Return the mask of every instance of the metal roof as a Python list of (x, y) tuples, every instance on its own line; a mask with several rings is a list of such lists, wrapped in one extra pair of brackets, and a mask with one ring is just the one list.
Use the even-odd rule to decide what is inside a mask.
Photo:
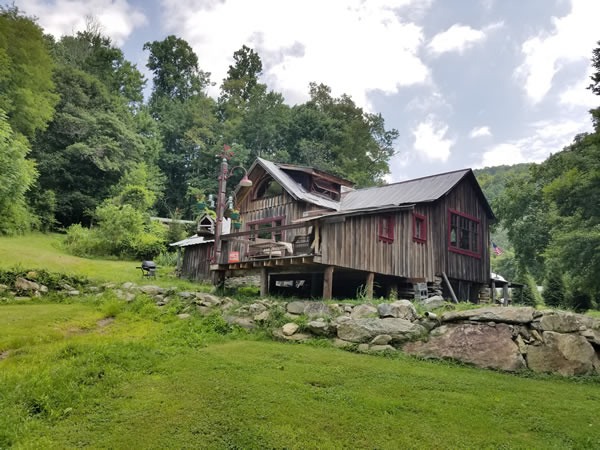
[(347, 211), (387, 207), (436, 201), (446, 194), (466, 176), (470, 176), (475, 183), (481, 200), (490, 217), (495, 217), (471, 169), (464, 169), (381, 186), (353, 190), (347, 188), (342, 190), (341, 201), (336, 201), (308, 191), (287, 174), (282, 168), (289, 165), (281, 165), (258, 157), (250, 171), (258, 164), (264, 168), (294, 199), (301, 200), (335, 211)]
[[(302, 200), (319, 206), (337, 211), (340, 209), (340, 202), (307, 191), (302, 185), (298, 183), (275, 163), (261, 158), (257, 158), (257, 163), (261, 165), (291, 196), (298, 200)], [(253, 166), (250, 170), (254, 167), (254, 163)]]
[(195, 235), (180, 241), (173, 243), (169, 244), (170, 246), (179, 247), (184, 247), (192, 245), (196, 245), (206, 243), (210, 243), (215, 241), (213, 240), (205, 240), (203, 236), (199, 236)]
[[(430, 202), (437, 200), (448, 192), (467, 175), (473, 173), (469, 168), (440, 174), (382, 186), (353, 190), (342, 195), (341, 209), (345, 211), (364, 208)], [(493, 214), (482, 193), (485, 206), (493, 217)]]

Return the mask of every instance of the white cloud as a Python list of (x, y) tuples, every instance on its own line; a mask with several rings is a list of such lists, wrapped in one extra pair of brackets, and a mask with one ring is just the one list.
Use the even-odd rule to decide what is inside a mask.
[(524, 88), (529, 98), (535, 103), (542, 100), (551, 88), (554, 76), (560, 69), (564, 63), (590, 59), (592, 51), (599, 37), (597, 20), (600, 15), (600, 2), (587, 0), (571, 0), (572, 9), (569, 14), (560, 18), (553, 17), (553, 30), (549, 33), (542, 33), (524, 42), (522, 48), (525, 59), (515, 72), (518, 78), (524, 79)]
[(495, 146), (483, 154), (482, 160), (480, 166), (483, 167), (487, 167), (501, 165), (509, 165), (521, 163), (526, 161), (521, 151), (521, 149), (518, 145), (510, 143), (504, 143)]
[(476, 127), (472, 129), (469, 135), (472, 138), (487, 136), (492, 136), (492, 134), (489, 127), (487, 126), (479, 126), (481, 127)]
[(529, 137), (517, 139), (502, 143), (491, 148), (484, 153), (477, 167), (483, 167), (507, 164), (515, 164), (523, 162), (540, 162), (544, 160), (552, 153), (558, 152), (571, 143), (575, 135), (591, 130), (591, 125), (589, 119), (583, 117), (579, 120), (560, 118), (553, 120), (535, 122), (529, 125)]
[(430, 162), (437, 161), (446, 162), (450, 155), (450, 149), (454, 144), (454, 140), (445, 137), (448, 130), (448, 126), (442, 122), (438, 122), (430, 115), (426, 120), (420, 123), (413, 132), (415, 139), (414, 148), (419, 152), (419, 156), (423, 159)]
[(420, 59), (417, 54), (423, 43), (422, 27), (401, 20), (399, 14), (415, 0), (393, 0), (332, 2), (315, 0), (307, 0), (300, 2), (274, 2), (266, 0), (249, 1), (245, 0), (212, 1), (202, 0), (163, 0), (164, 20), (167, 31), (176, 33), (190, 43), (198, 55), (201, 68), (212, 73), (212, 80), (220, 85), (232, 60), (232, 54), (244, 44), (256, 49), (263, 60), (263, 77), (270, 87), (283, 93), (289, 103), (304, 102), (308, 95), (308, 85), (310, 81), (322, 82), (331, 86), (335, 95), (347, 92), (359, 105), (369, 108), (368, 93), (376, 89), (388, 94), (397, 93), (400, 87), (426, 83), (429, 79), (429, 69)]
[(600, 99), (587, 88), (591, 83), (590, 77), (593, 71), (591, 67), (585, 77), (576, 83), (566, 88), (560, 95), (560, 103), (572, 107), (582, 106), (588, 108), (597, 107), (600, 103)]
[(80, 0), (56, 0), (48, 2), (41, 0), (21, 0), (17, 2), (20, 9), (31, 15), (37, 16), (39, 24), (43, 27), (45, 32), (53, 35), (57, 38), (85, 29), (85, 17), (92, 14), (103, 27), (103, 32), (112, 39), (117, 46), (122, 45), (135, 28), (147, 24), (147, 18), (140, 9), (129, 4), (127, 0), (96, 0), (92, 1)]
[(501, 27), (504, 23), (495, 23), (481, 30), (477, 30), (465, 25), (456, 24), (452, 25), (449, 29), (434, 36), (428, 45), (428, 49), (435, 55), (454, 51), (460, 53), (472, 47), (479, 42), (483, 41), (487, 37), (487, 33), (494, 29)]

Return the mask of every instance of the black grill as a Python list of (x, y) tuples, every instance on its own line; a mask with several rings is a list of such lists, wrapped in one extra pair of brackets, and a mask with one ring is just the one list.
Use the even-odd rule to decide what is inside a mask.
[(135, 267), (142, 270), (142, 277), (150, 278), (151, 277), (156, 278), (156, 271), (159, 267), (152, 261), (142, 261), (141, 266)]
[(146, 270), (155, 269), (156, 269), (157, 266), (156, 265), (153, 261), (144, 261), (141, 263), (142, 269)]

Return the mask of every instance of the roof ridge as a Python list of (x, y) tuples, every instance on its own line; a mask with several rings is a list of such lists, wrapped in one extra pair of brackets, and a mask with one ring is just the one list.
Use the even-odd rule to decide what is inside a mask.
[(373, 186), (362, 188), (355, 189), (345, 194), (348, 194), (352, 192), (358, 192), (367, 190), (371, 189), (388, 187), (411, 182), (447, 175), (460, 172), (465, 172), (472, 171), (471, 167), (464, 169), (460, 169), (446, 172), (442, 173), (434, 174), (422, 177), (405, 180), (393, 183), (391, 183), (379, 186)]

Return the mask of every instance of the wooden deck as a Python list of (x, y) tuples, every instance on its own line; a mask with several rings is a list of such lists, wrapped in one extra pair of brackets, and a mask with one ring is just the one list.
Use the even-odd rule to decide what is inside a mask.
[(274, 268), (282, 268), (290, 266), (295, 266), (296, 269), (303, 265), (321, 265), (321, 255), (300, 255), (298, 256), (289, 256), (259, 259), (250, 260), (233, 263), (217, 264), (210, 265), (210, 270), (215, 271), (228, 271), (245, 270), (260, 269), (265, 267)]

